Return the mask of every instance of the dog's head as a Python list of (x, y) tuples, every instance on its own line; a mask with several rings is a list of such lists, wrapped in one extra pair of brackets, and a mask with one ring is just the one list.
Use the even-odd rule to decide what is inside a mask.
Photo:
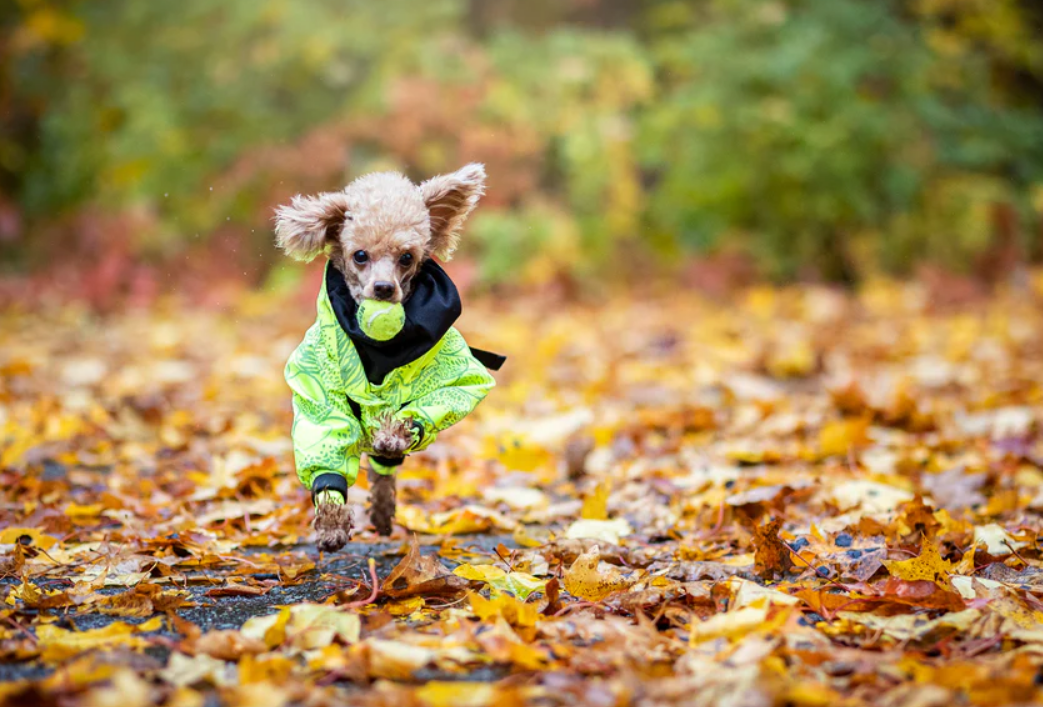
[(343, 274), (356, 301), (375, 299), (397, 303), (409, 296), (411, 279), (425, 259), (435, 256), (444, 261), (450, 259), (458, 244), (460, 228), (484, 192), (485, 172), (481, 164), (473, 163), (451, 174), (441, 175), (417, 185), (401, 174), (388, 172), (370, 174), (356, 179), (342, 191), (295, 197), (290, 205), (280, 207), (276, 213), (276, 242), (290, 257), (309, 262), (324, 251)]

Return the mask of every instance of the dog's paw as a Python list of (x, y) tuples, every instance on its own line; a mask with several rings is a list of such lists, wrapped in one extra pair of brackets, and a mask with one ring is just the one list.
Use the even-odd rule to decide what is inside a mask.
[(392, 417), (388, 417), (381, 421), (380, 425), (373, 435), (372, 443), (374, 452), (380, 456), (391, 458), (399, 458), (404, 456), (412, 445), (414, 441), (410, 420), (403, 420)]
[(353, 518), (349, 505), (343, 504), (318, 503), (315, 508), (315, 514), (314, 526), (317, 536), (317, 545), (320, 551), (331, 552), (341, 549), (350, 539), (353, 527)]

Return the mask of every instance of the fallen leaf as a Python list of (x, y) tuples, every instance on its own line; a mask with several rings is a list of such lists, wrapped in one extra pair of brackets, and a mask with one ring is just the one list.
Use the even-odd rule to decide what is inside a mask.
[(236, 630), (211, 630), (191, 641), (190, 646), (195, 653), (203, 653), (220, 660), (227, 661), (235, 661), (245, 654), (260, 654), (267, 650), (266, 644), (261, 640), (247, 636)]
[(442, 535), (453, 535), (485, 532), (492, 528), (512, 530), (517, 526), (516, 522), (504, 515), (492, 510), (473, 505), (445, 512), (431, 514), (418, 507), (407, 505), (399, 505), (397, 511), (396, 520), (409, 530), (417, 532)]
[(793, 565), (789, 548), (782, 541), (779, 536), (782, 523), (781, 518), (775, 518), (761, 526), (754, 528), (755, 570), (761, 577), (776, 577), (784, 575)]
[(8, 527), (0, 532), (0, 545), (29, 545), (40, 548), (44, 550), (49, 550), (58, 543), (57, 539), (35, 528), (17, 527)]
[(488, 707), (494, 705), (504, 705), (503, 697), (499, 688), (493, 685), (478, 683), (466, 683), (442, 681), (429, 681), (416, 691), (416, 696), (426, 707)]
[(960, 611), (950, 612), (934, 619), (926, 619), (922, 616), (913, 614), (881, 615), (863, 612), (843, 611), (837, 613), (838, 618), (867, 627), (897, 641), (924, 640), (940, 640), (946, 636), (967, 630), (981, 618), (981, 612), (973, 608)]
[(265, 587), (245, 585), (237, 583), (229, 583), (222, 587), (217, 587), (209, 590), (204, 594), (209, 597), (244, 596), (262, 596), (270, 591), (270, 587)]
[(771, 604), (783, 606), (794, 605), (800, 603), (800, 598), (769, 587), (765, 587), (757, 583), (734, 576), (725, 583), (731, 594), (731, 599), (729, 606), (733, 608), (741, 608), (749, 606), (761, 606)]
[(975, 527), (974, 532), (974, 542), (983, 546), (990, 556), (997, 557), (1005, 557), (1027, 546), (1026, 542), (1016, 540), (1000, 525), (994, 523)]
[(147, 707), (155, 703), (151, 685), (130, 668), (123, 668), (115, 671), (109, 678), (108, 682), (92, 689), (82, 698), (82, 704), (86, 707)]
[(626, 589), (633, 584), (632, 580), (623, 577), (617, 569), (610, 567), (604, 570), (599, 569), (600, 557), (600, 550), (599, 546), (594, 546), (590, 551), (580, 555), (564, 573), (563, 585), (566, 591), (576, 597), (590, 601), (598, 601), (610, 595)]
[(495, 617), (501, 617), (510, 625), (518, 627), (535, 627), (539, 614), (538, 607), (534, 604), (529, 604), (505, 594), (494, 593), (488, 600), (477, 593), (470, 593), (470, 604), (476, 616), (483, 621)]
[(718, 638), (726, 638), (732, 640), (743, 637), (754, 631), (769, 633), (782, 625), (788, 617), (790, 609), (772, 609), (767, 602), (762, 603), (717, 614), (704, 621), (692, 623), (689, 639), (690, 644), (694, 645)]
[(864, 480), (854, 480), (842, 483), (828, 490), (824, 488), (823, 493), (831, 497), (841, 509), (850, 509), (857, 508), (859, 512), (851, 517), (855, 522), (863, 515), (874, 515), (893, 512), (898, 505), (913, 498), (913, 494), (901, 488), (892, 485), (879, 482)]
[(87, 651), (112, 648), (116, 646), (141, 647), (148, 643), (136, 634), (158, 630), (163, 622), (157, 617), (141, 624), (133, 625), (120, 622), (114, 622), (102, 628), (79, 631), (63, 629), (52, 624), (37, 626), (36, 633), (41, 659), (47, 662), (56, 662)]
[(898, 522), (904, 526), (903, 535), (918, 532), (923, 534), (928, 538), (933, 538), (937, 533), (941, 525), (934, 515), (934, 510), (926, 504), (921, 496), (916, 495), (912, 500), (900, 505)]
[(324, 647), (337, 640), (344, 644), (358, 643), (361, 631), (361, 622), (357, 614), (329, 605), (302, 603), (282, 608), (279, 613), (247, 619), (240, 632), (245, 639), (262, 642), (270, 648), (288, 643), (291, 650), (300, 651)]
[(436, 652), (431, 649), (399, 641), (367, 639), (362, 645), (368, 666), (368, 674), (374, 677), (396, 680), (405, 680), (412, 679), (415, 672), (432, 662), (436, 656)]
[(819, 444), (820, 452), (824, 457), (835, 456), (846, 456), (852, 451), (869, 443), (868, 430), (870, 418), (864, 417), (832, 421), (823, 426), (819, 434)]
[(632, 534), (633, 530), (628, 522), (624, 519), (604, 520), (595, 520), (581, 519), (572, 523), (566, 531), (565, 537), (569, 539), (592, 539), (618, 546), (622, 538)]
[(609, 487), (606, 482), (601, 482), (585, 497), (580, 514), (581, 518), (587, 520), (603, 521), (608, 519), (607, 502), (608, 504)]
[(202, 653), (194, 656), (190, 656), (176, 652), (171, 655), (167, 666), (159, 672), (159, 677), (170, 684), (181, 687), (186, 687), (203, 684), (209, 684), (218, 687), (228, 686), (235, 683), (235, 666)]
[(484, 582), (497, 590), (509, 592), (513, 595), (523, 600), (536, 591), (542, 591), (546, 582), (526, 573), (518, 572), (508, 572), (499, 567), (492, 565), (459, 565), (452, 573), (467, 580)]
[(421, 555), (417, 538), (413, 536), (407, 553), (385, 578), (381, 586), (381, 591), (388, 596), (394, 598), (402, 598), (414, 596), (432, 596), (460, 594), (471, 586), (468, 581), (451, 573), (434, 555)]
[(936, 543), (925, 540), (919, 556), (905, 560), (884, 560), (883, 563), (893, 577), (909, 581), (927, 580), (942, 586), (949, 586), (948, 576), (952, 569), (952, 564), (942, 558)]

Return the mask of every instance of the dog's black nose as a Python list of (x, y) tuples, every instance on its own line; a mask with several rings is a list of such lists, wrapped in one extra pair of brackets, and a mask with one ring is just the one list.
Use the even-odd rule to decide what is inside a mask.
[(394, 295), (395, 289), (394, 283), (383, 281), (379, 281), (373, 284), (374, 295), (377, 300), (388, 300)]

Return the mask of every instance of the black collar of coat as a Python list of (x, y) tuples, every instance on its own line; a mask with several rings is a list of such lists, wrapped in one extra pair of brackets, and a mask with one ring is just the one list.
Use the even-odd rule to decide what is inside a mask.
[(325, 281), (330, 304), (341, 327), (355, 346), (368, 380), (379, 386), (389, 372), (417, 360), (434, 347), (445, 335), (462, 313), (461, 299), (455, 285), (442, 268), (433, 259), (427, 259), (412, 280), (412, 292), (404, 303), (405, 321), (402, 330), (389, 341), (376, 341), (363, 333), (357, 319), (358, 304), (351, 295), (343, 274), (331, 263), (327, 263)]

